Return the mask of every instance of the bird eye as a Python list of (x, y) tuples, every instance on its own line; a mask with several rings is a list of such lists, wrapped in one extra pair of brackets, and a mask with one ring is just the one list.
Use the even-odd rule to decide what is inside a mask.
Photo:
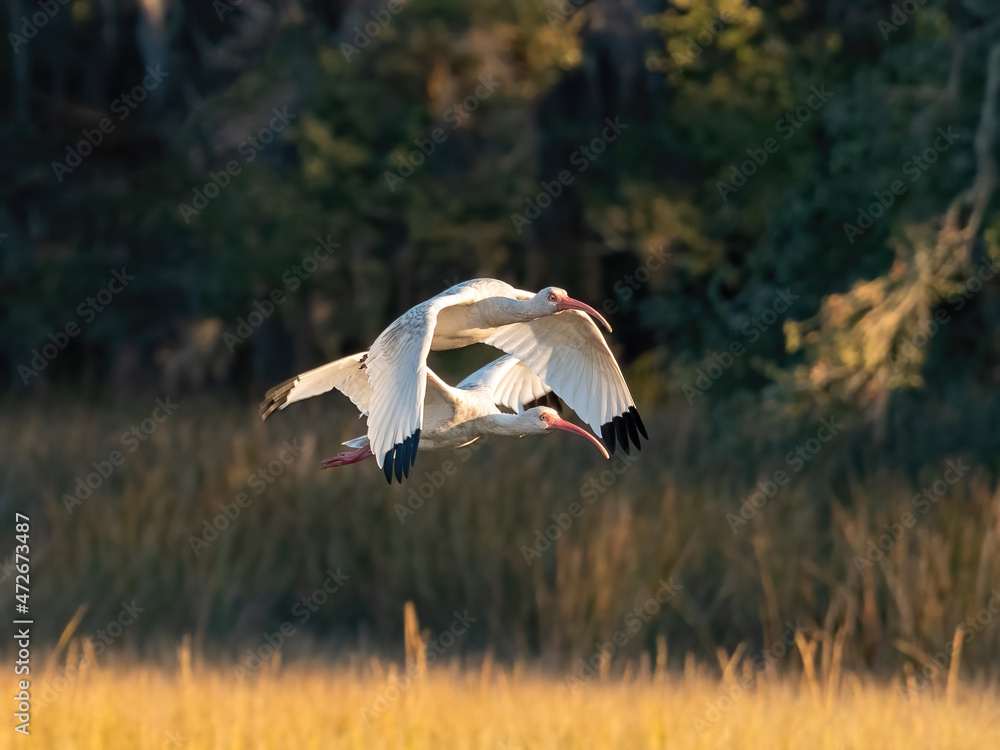
[(548, 419), (546, 414), (541, 414), (540, 417), (541, 421), (545, 422), (549, 420)]
[(557, 295), (554, 293), (550, 293), (549, 297), (548, 295), (548, 300), (551, 302), (555, 302), (557, 299)]

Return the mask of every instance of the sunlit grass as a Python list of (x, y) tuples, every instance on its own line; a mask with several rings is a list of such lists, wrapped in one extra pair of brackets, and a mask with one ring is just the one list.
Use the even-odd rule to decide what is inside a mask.
[(649, 652), (613, 671), (607, 657), (590, 673), (560, 673), (549, 666), (497, 663), (492, 655), (453, 657), (432, 646), (410, 602), (404, 610), (404, 664), (355, 651), (336, 659), (299, 660), (284, 666), (281, 643), (250, 666), (209, 664), (193, 656), (190, 638), (184, 638), (174, 660), (99, 659), (90, 641), (72, 637), (72, 622), (42, 669), (36, 665), (31, 687), (33, 747), (92, 749), (143, 748), (488, 748), (492, 750), (554, 748), (954, 748), (993, 747), (1000, 736), (1000, 699), (995, 680), (964, 683), (958, 678), (962, 656), (961, 630), (956, 633), (951, 669), (928, 670), (925, 681), (911, 670), (887, 681), (842, 671), (838, 647), (829, 660), (816, 650), (824, 639), (794, 633), (795, 646), (777, 650), (765, 665), (739, 646), (731, 656), (719, 649), (717, 666), (706, 665), (687, 653), (682, 671), (668, 670), (665, 639), (658, 639), (655, 659)]
[[(727, 702), (719, 680), (700, 674), (598, 680), (573, 689), (557, 675), (544, 676), (519, 668), (438, 666), (397, 694), (390, 689), (392, 672), (378, 661), (270, 668), (243, 683), (226, 668), (159, 668), (141, 664), (91, 670), (33, 713), (30, 743), (6, 730), (0, 745), (89, 750), (151, 748), (355, 748), (481, 748), (489, 750), (543, 748), (859, 748), (994, 748), (1000, 735), (1000, 699), (994, 686), (961, 687), (951, 703), (931, 689), (909, 699), (892, 684), (878, 684), (847, 675), (837, 694), (809, 690), (795, 678), (765, 677), (735, 700)], [(386, 697), (381, 714), (369, 715), (379, 695)]]

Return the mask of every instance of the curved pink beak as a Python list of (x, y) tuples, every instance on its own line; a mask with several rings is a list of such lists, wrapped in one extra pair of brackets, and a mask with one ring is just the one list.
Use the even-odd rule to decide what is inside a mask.
[(602, 453), (606, 459), (610, 458), (609, 454), (602, 443), (587, 431), (565, 420), (559, 419), (548, 421), (550, 428), (557, 429), (572, 433), (577, 434), (587, 439), (595, 445)]
[(567, 296), (559, 300), (557, 307), (560, 311), (565, 310), (577, 310), (585, 313), (591, 316), (599, 322), (606, 328), (609, 333), (613, 329), (603, 316), (595, 309), (587, 304)]

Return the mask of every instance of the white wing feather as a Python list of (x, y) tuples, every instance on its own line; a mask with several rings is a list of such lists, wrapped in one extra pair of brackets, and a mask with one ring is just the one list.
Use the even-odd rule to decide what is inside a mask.
[(522, 413), (525, 405), (551, 392), (551, 388), (528, 367), (515, 357), (506, 355), (492, 362), (465, 378), (457, 387), (461, 389), (481, 393), (495, 404), (505, 407), (517, 413)]
[[(627, 451), (629, 437), (638, 446), (637, 434), (646, 432), (634, 408), (634, 402), (618, 364), (599, 330), (590, 317), (579, 311), (569, 310), (528, 322), (503, 326), (485, 341), (522, 361), (595, 431), (614, 447), (614, 432), (617, 427), (618, 439)], [(613, 436), (608, 439), (609, 429)]]
[[(424, 425), (434, 425), (450, 422), (454, 420), (456, 412), (456, 402), (449, 386), (440, 379), (433, 371), (427, 368), (427, 384), (425, 402)], [(347, 447), (360, 448), (371, 444), (367, 435), (343, 442)]]
[(346, 395), (363, 414), (367, 414), (368, 408), (372, 393), (367, 376), (361, 364), (367, 352), (361, 352), (337, 360), (297, 376), (273, 388), (267, 392), (259, 410), (263, 420), (275, 411), (286, 408), (288, 404), (304, 400), (337, 389)]
[(381, 334), (372, 345), (365, 365), (372, 394), (369, 406), (368, 432), (374, 456), (379, 466), (384, 468), (386, 453), (411, 438), (422, 425), (428, 368), (425, 361), (430, 350), (438, 314), (448, 307), (470, 304), (482, 299), (482, 294), (475, 286), (461, 285), (413, 308), (398, 319)]

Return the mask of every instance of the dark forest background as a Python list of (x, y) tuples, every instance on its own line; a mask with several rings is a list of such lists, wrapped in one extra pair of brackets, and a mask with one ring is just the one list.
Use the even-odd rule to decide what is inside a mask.
[[(713, 659), (715, 645), (771, 641), (795, 618), (848, 643), (850, 658), (871, 665), (900, 659), (899, 640), (932, 651), (987, 602), (1000, 577), (1000, 502), (996, 490), (1000, 365), (1000, 219), (996, 203), (1000, 65), (1000, 6), (986, 0), (683, 1), (413, 0), (404, 4), (241, 0), (8, 0), (0, 29), (9, 43), (0, 71), (0, 509), (33, 512), (39, 591), (53, 637), (84, 603), (83, 628), (98, 626), (135, 596), (149, 608), (124, 640), (137, 648), (192, 632), (204, 646), (258, 639), (339, 564), (354, 577), (337, 605), (309, 620), (313, 638), (357, 640), (399, 634), (402, 602), (412, 598), (431, 628), (447, 625), (455, 608), (482, 612), (485, 623), (468, 644), (509, 654), (580, 655), (670, 574), (686, 587), (629, 648), (649, 648), (657, 635)], [(361, 466), (351, 476), (317, 472), (315, 464), (360, 430), (334, 396), (260, 426), (253, 407), (271, 384), (367, 345), (399, 313), (456, 282), (484, 275), (529, 290), (557, 284), (609, 314), (611, 337), (654, 438), (641, 458), (535, 566), (519, 550), (605, 468), (558, 445), (492, 445), (477, 454), (409, 521), (398, 523), (395, 495)], [(188, 539), (289, 439), (305, 436), (309, 453), (207, 551), (195, 557)], [(165, 396), (182, 405), (126, 464), (71, 513), (64, 496)], [(845, 426), (785, 490), (733, 531), (744, 498), (831, 417)], [(972, 467), (916, 527), (869, 567), (855, 563), (952, 460)], [(487, 355), (476, 351), (443, 356), (439, 365), (454, 383)], [(1000, 658), (1000, 629), (975, 640), (982, 658)], [(564, 169), (573, 181), (548, 202), (542, 197)], [(112, 272), (134, 276), (120, 291)], [(329, 260), (307, 261), (330, 244)]]

